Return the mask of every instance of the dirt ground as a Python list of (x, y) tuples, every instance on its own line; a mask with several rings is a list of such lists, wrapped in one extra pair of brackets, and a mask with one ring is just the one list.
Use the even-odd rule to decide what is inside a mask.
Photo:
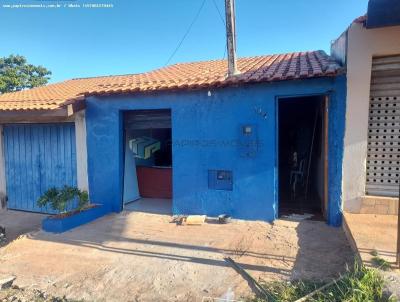
[(34, 231), (35, 230), (39, 230), (41, 226), (41, 221), (47, 216), (42, 214), (24, 212), (20, 211), (8, 210), (0, 210), (0, 225), (6, 228), (7, 241), (6, 243), (11, 241), (15, 239), (19, 236), (28, 232)]
[(59, 298), (50, 296), (45, 293), (38, 290), (32, 289), (27, 289), (27, 290), (13, 286), (12, 288), (0, 290), (0, 301), (3, 302), (79, 302), (77, 301), (69, 300), (63, 297)]
[(305, 278), (310, 279), (329, 279), (344, 271), (346, 263), (353, 264), (353, 254), (341, 228), (328, 227), (325, 223), (316, 221), (304, 221), (298, 222), (279, 220), (272, 224), (261, 222), (233, 221), (226, 225), (206, 224), (199, 226), (178, 226), (170, 222), (171, 216), (163, 215), (124, 211), (120, 214), (113, 214), (86, 225), (63, 234), (51, 234), (39, 231), (20, 238), (0, 249), (0, 276), (14, 275), (18, 277), (14, 283), (21, 287), (38, 289), (55, 296), (92, 301), (201, 301), (203, 297), (220, 297), (233, 292), (236, 298), (252, 294), (247, 282), (223, 261), (224, 256), (230, 256), (254, 277), (269, 280), (279, 280)]

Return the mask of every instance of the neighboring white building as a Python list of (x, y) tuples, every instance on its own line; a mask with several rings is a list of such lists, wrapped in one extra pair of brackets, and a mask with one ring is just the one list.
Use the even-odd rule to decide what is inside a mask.
[(400, 5), (393, 0), (393, 5), (385, 5), (385, 12), (382, 11), (382, 4), (377, 1), (370, 0), (368, 14), (355, 20), (343, 34), (332, 43), (331, 51), (333, 56), (347, 68), (347, 97), (346, 120), (343, 166), (343, 207), (345, 211), (357, 213), (397, 214), (399, 190), (400, 168), (400, 16), (398, 12)]

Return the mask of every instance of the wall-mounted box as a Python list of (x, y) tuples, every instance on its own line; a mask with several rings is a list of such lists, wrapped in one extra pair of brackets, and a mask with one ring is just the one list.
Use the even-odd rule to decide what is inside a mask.
[(232, 171), (224, 170), (208, 170), (208, 185), (209, 189), (220, 190), (225, 190), (232, 191), (233, 189), (233, 178)]
[(257, 129), (256, 125), (249, 124), (245, 124), (240, 126), (239, 134), (239, 138), (238, 142), (240, 155), (242, 157), (249, 157), (247, 158), (255, 157), (258, 151), (258, 144), (259, 144), (258, 140)]

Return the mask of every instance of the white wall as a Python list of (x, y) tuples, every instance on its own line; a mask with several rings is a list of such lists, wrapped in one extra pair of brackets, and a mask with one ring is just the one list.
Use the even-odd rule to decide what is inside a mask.
[(346, 64), (347, 48), (347, 38), (348, 40), (347, 34), (347, 30), (341, 34), (338, 38), (331, 43), (331, 56), (337, 61), (344, 65)]
[(6, 188), (5, 168), (4, 148), (3, 137), (3, 127), (4, 126), (0, 125), (0, 211), (4, 208), (1, 206), (5, 206)]
[(89, 188), (88, 183), (87, 160), (86, 130), (85, 113), (86, 112), (83, 111), (76, 113), (75, 118), (76, 144), (77, 162), (77, 184), (79, 189), (88, 191)]
[(400, 26), (374, 29), (365, 29), (362, 24), (353, 23), (348, 30), (347, 75), (347, 101), (346, 120), (345, 143), (343, 167), (343, 200), (344, 210), (353, 211), (360, 206), (360, 197), (365, 195), (367, 144), (370, 83), (372, 58), (374, 56), (400, 54)]

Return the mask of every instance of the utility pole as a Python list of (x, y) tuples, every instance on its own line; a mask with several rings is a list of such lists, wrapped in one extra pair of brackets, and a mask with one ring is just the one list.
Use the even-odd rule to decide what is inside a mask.
[(236, 56), (236, 40), (235, 17), (235, 7), (234, 0), (225, 0), (226, 22), (227, 49), (228, 57), (228, 77), (230, 77), (239, 74), (237, 67)]

